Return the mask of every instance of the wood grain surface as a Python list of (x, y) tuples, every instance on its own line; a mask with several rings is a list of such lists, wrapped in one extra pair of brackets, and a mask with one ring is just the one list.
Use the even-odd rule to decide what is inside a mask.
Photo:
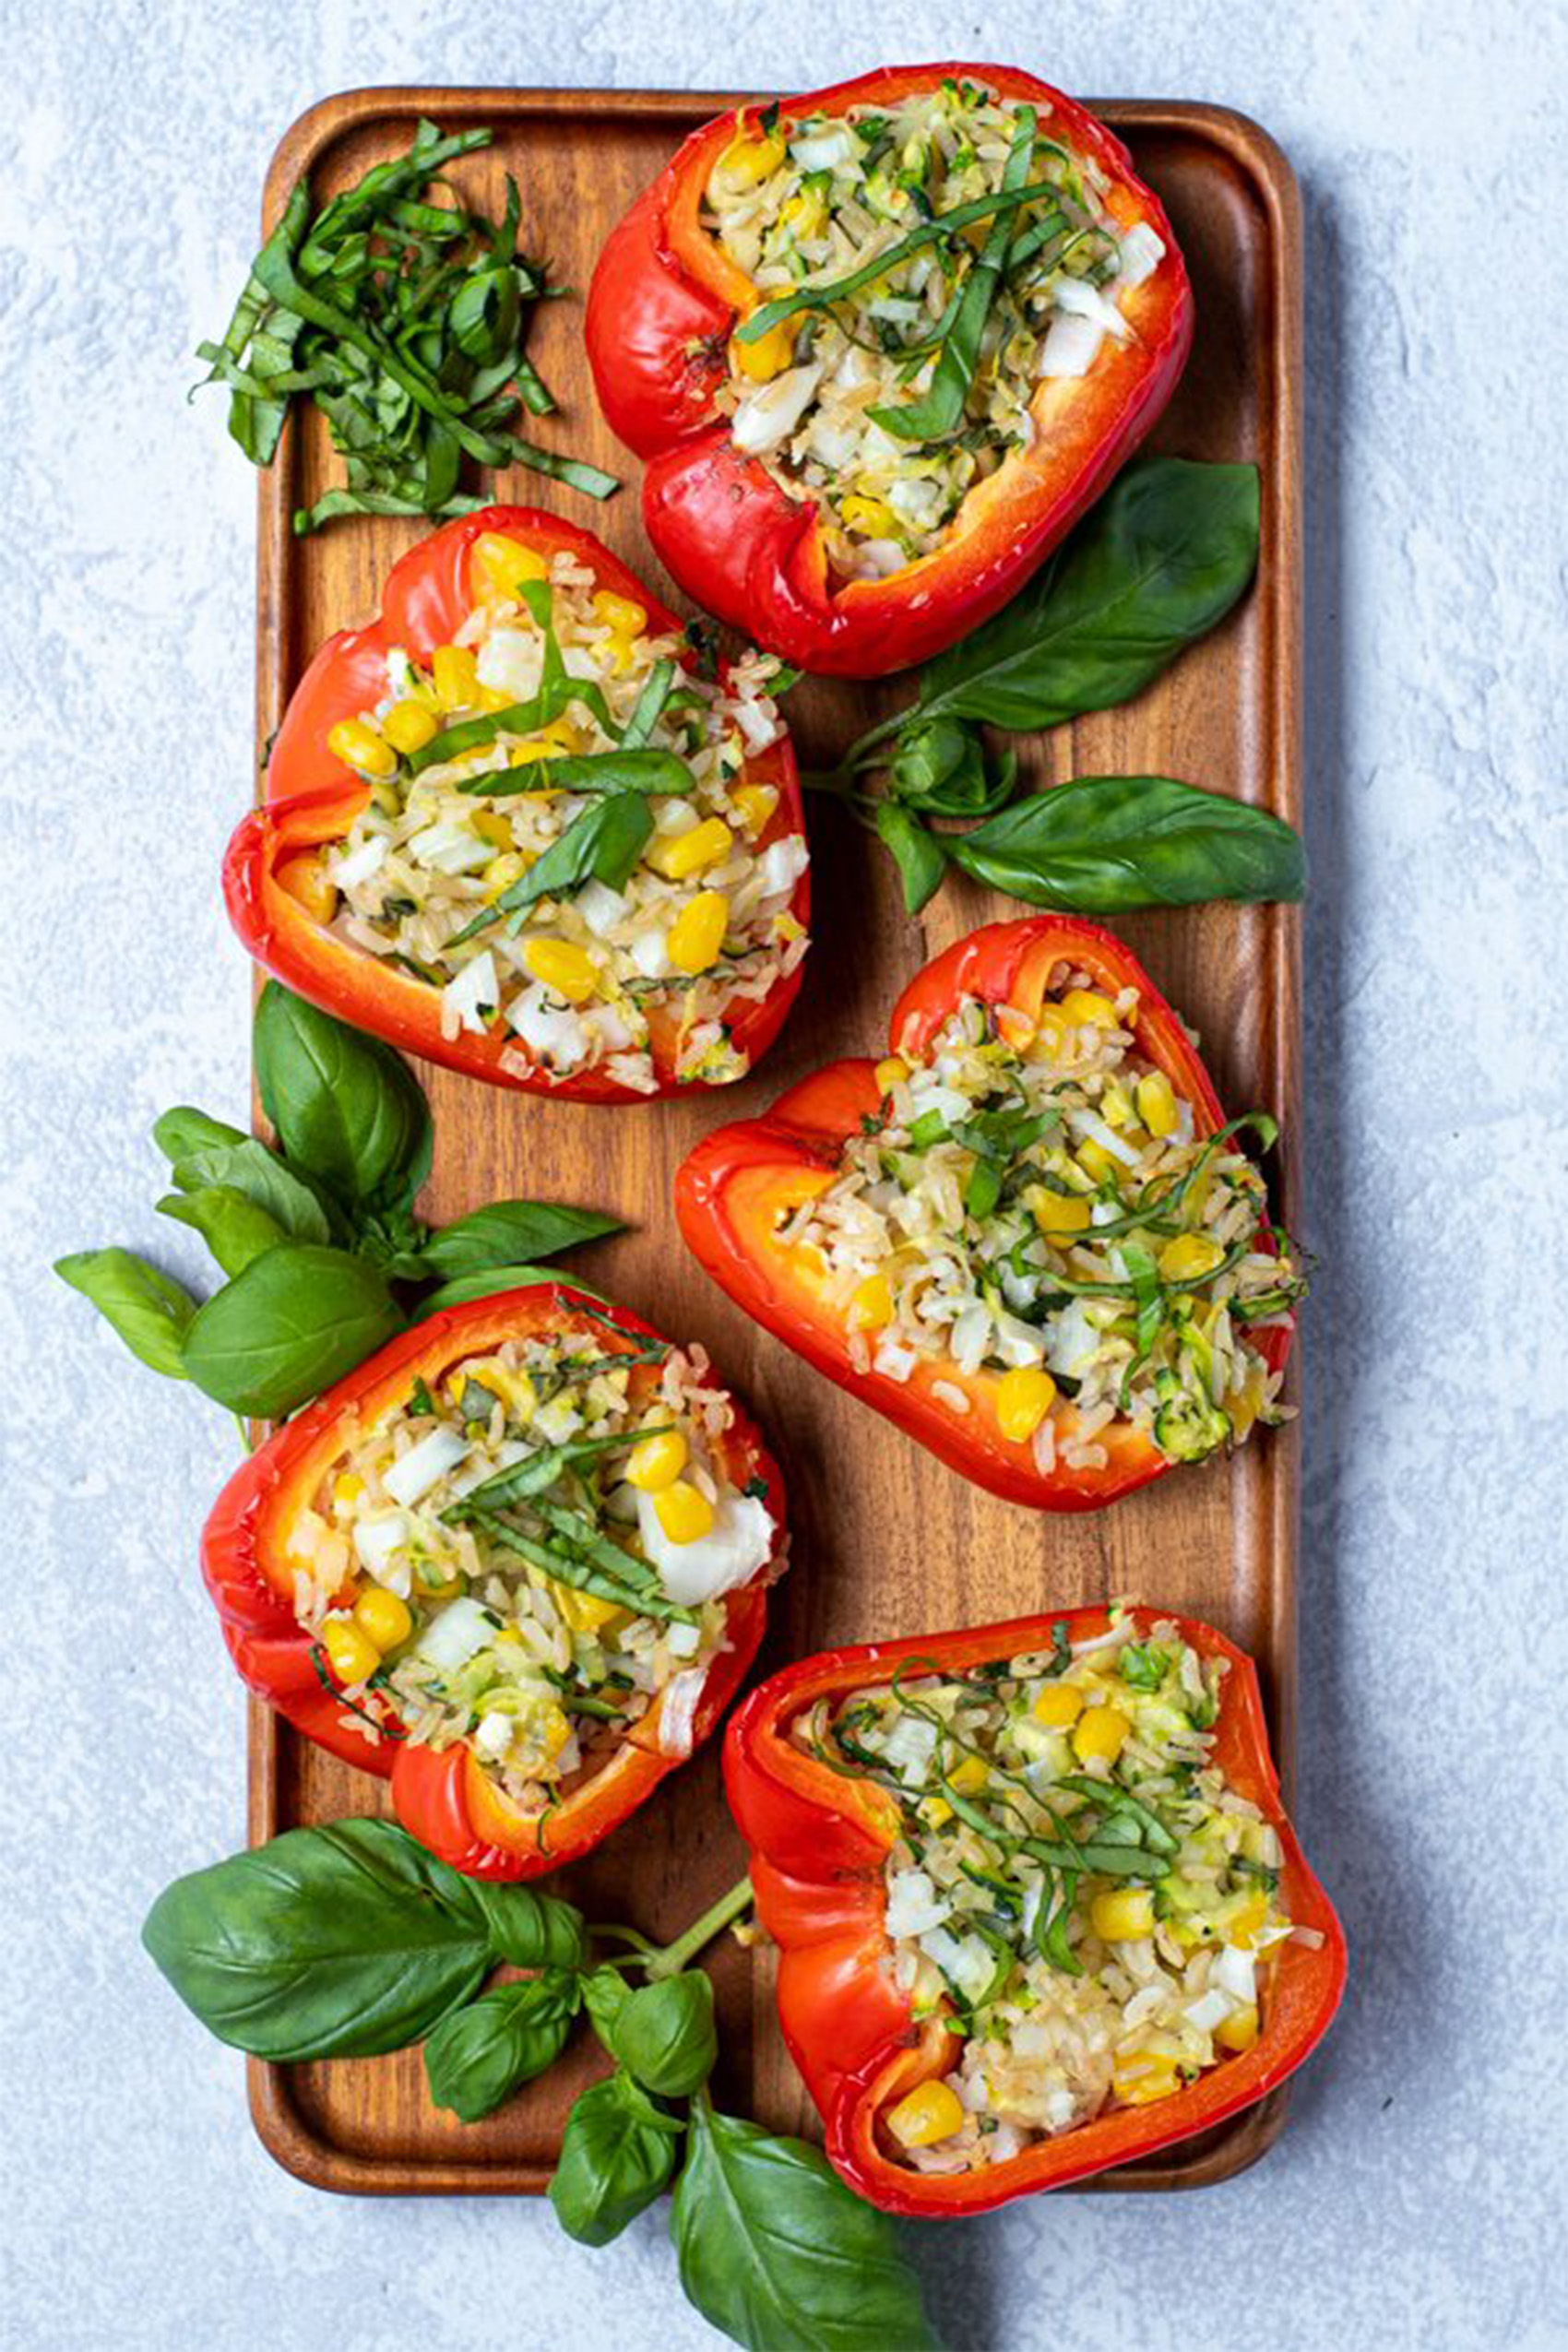
[[(971, 1489), (881, 1418), (813, 1373), (728, 1302), (683, 1252), (668, 1205), (676, 1164), (712, 1125), (755, 1111), (824, 1059), (882, 1048), (892, 999), (921, 963), (980, 922), (1023, 910), (955, 875), (917, 922), (905, 918), (887, 856), (837, 809), (814, 804), (814, 941), (798, 1008), (764, 1064), (740, 1087), (662, 1104), (602, 1110), (533, 1099), (421, 1067), (438, 1123), (435, 1170), (422, 1207), (438, 1222), (507, 1194), (554, 1196), (615, 1211), (635, 1229), (581, 1261), (589, 1277), (677, 1338), (699, 1339), (756, 1411), (786, 1470), (794, 1562), (775, 1600), (760, 1670), (843, 1641), (920, 1633), (1121, 1594), (1208, 1617), (1258, 1657), (1287, 1788), (1293, 1745), (1298, 1443), (1289, 1429), (1089, 1517), (1037, 1516)], [(1168, 772), (1300, 818), (1300, 227), (1293, 175), (1272, 140), (1241, 116), (1203, 105), (1111, 102), (1100, 106), (1167, 205), (1194, 275), (1199, 316), (1192, 363), (1150, 445), (1174, 455), (1258, 462), (1264, 481), (1259, 582), (1241, 611), (1134, 704), (1017, 745), (1034, 781), (1099, 772)], [(303, 169), (324, 197), (408, 143), (421, 113), (444, 129), (491, 125), (496, 146), (457, 167), (462, 188), (496, 204), (508, 169), (523, 189), (525, 244), (581, 294), (606, 232), (687, 132), (731, 99), (697, 94), (387, 89), (328, 99), (287, 133), (267, 184), (268, 227)], [(539, 2192), (552, 2168), (566, 2107), (602, 2064), (586, 2033), (553, 2071), (482, 2124), (464, 2125), (428, 2104), (418, 2050), (370, 2061), (250, 2069), (252, 2111), (265, 2145), (289, 2170), (323, 2188), (386, 2193)], [(1286, 908), (1219, 908), (1145, 915), (1116, 925), (1201, 1038), (1226, 1109), (1270, 1109), (1285, 1137), (1276, 1206), (1299, 1223), (1300, 916)], [(376, 612), (381, 580), (420, 526), (362, 519), (297, 540), (289, 517), (336, 476), (316, 419), (291, 430), (259, 492), (258, 742), (265, 746), (305, 664), (324, 636)], [(723, 1807), (716, 1741), (588, 1860), (549, 1883), (595, 1916), (672, 1936), (743, 1870), (743, 1851)], [(582, 350), (580, 300), (543, 305), (529, 350), (564, 407), (537, 436), (623, 473), (627, 486), (605, 507), (522, 471), (497, 479), (496, 497), (552, 507), (598, 532), (672, 600), (640, 529), (636, 467), (598, 418)], [(778, 2129), (814, 2131), (814, 2118), (776, 2028), (768, 1957), (729, 1942), (713, 1958), (724, 2049), (715, 2089), (723, 2103)], [(251, 1716), (251, 1836), (380, 1807), (380, 1784), (315, 1750), (255, 1703)], [(1214, 2133), (1106, 2178), (1113, 2188), (1196, 2186), (1229, 2177), (1262, 2155), (1283, 2121), (1282, 2093)], [(803, 766), (816, 765), (900, 696), (884, 688), (808, 682), (787, 704)]]

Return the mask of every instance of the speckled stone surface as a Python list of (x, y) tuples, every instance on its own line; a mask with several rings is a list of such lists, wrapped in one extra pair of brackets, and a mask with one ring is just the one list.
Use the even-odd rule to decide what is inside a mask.
[(236, 1113), (246, 1097), (246, 974), (213, 885), (251, 754), (253, 486), (213, 404), (185, 410), (191, 345), (224, 315), (250, 251), (264, 159), (292, 115), (336, 87), (414, 80), (809, 87), (894, 53), (1013, 55), (1074, 89), (1217, 99), (1253, 113), (1282, 140), (1304, 183), (1309, 272), (1310, 1238), (1323, 1257), (1307, 1360), (1301, 1820), (1355, 1947), (1348, 2007), (1262, 2168), (1200, 2196), (1040, 2201), (916, 2241), (938, 2323), (956, 2347), (1537, 2346), (1564, 2342), (1562, 2030), (1562, 1824), (1563, 1289), (1559, 1242), (1568, 1083), (1560, 1012), (1567, 881), (1561, 707), (1568, 321), (1547, 306), (1567, 192), (1562, 6), (1341, 0), (1310, 11), (1111, 1), (1075, 15), (996, 0), (983, 18), (931, 6), (409, 5), (3, 5), (8, 112), (0, 188), (0, 662), (5, 830), (4, 1222), (5, 1682), (22, 1735), (2, 1748), (0, 2344), (19, 2347), (601, 2347), (717, 2342), (681, 2301), (659, 2216), (599, 2257), (572, 2248), (543, 2209), (514, 2204), (339, 2202), (287, 2180), (250, 2134), (239, 2063), (184, 2018), (138, 1952), (135, 1929), (160, 1885), (241, 1840), (243, 1706), (189, 1565), (196, 1527), (230, 1453), (218, 1414), (139, 1371), (46, 1268), (66, 1248), (153, 1238), (149, 1119), (178, 1099)]

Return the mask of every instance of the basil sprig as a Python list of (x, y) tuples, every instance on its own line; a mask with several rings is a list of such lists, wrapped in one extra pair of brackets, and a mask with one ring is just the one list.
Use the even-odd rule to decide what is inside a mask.
[[(711, 2324), (753, 2352), (849, 2352), (871, 2340), (924, 2352), (935, 2345), (893, 2221), (851, 2193), (815, 2147), (715, 2109), (707, 2088), (719, 2055), (711, 1980), (692, 1963), (751, 1903), (742, 1880), (669, 1946), (656, 1946), (627, 1927), (589, 1927), (574, 1906), (521, 1886), (470, 1881), (438, 1862), (395, 1823), (359, 1820), (296, 1831), (176, 1882), (155, 1903), (143, 1930), (144, 1945), (185, 2006), (220, 2039), (277, 2063), (378, 2055), (422, 2039), (430, 2096), (466, 2122), (489, 2113), (553, 2062), (583, 2013), (615, 2066), (573, 2103), (549, 2197), (562, 2227), (584, 2245), (610, 2244), (674, 2181), (671, 2227), (684, 2293)], [(485, 1987), (498, 1963), (525, 1973)]]
[(255, 466), (272, 462), (291, 400), (307, 395), (326, 419), (334, 446), (346, 460), (346, 480), (293, 517), (302, 534), (348, 514), (455, 516), (484, 503), (460, 487), (464, 457), (491, 468), (519, 464), (600, 500), (614, 493), (618, 481), (596, 467), (538, 446), (511, 429), (520, 409), (544, 416), (557, 405), (523, 350), (534, 304), (563, 291), (519, 251), (520, 196), (508, 175), (505, 213), (495, 221), (460, 204), (431, 201), (444, 165), (493, 145), (493, 133), (482, 127), (445, 137), (422, 119), (408, 154), (375, 166), (355, 185), (314, 212), (307, 178), (297, 181), (277, 226), (257, 255), (222, 340), (197, 346), (209, 375), (230, 388), (229, 433)]
[(158, 1202), (159, 1211), (199, 1232), (227, 1280), (204, 1303), (150, 1263), (121, 1248), (77, 1253), (57, 1262), (56, 1272), (90, 1300), (139, 1360), (169, 1376), (186, 1379), (235, 1413), (275, 1419), (295, 1410), (413, 1321), (466, 1299), (551, 1277), (536, 1262), (619, 1230), (618, 1221), (594, 1211), (526, 1200), (494, 1203), (436, 1230), (413, 1215), (412, 1203), (431, 1167), (433, 1126), (422, 1089), (398, 1054), (268, 981), (256, 1006), (254, 1050), (260, 1095), (279, 1137), (275, 1147), (187, 1106), (163, 1113), (153, 1129), (176, 1188)]
[[(1039, 731), (1131, 699), (1232, 610), (1255, 571), (1259, 535), (1259, 483), (1255, 468), (1152, 457), (1132, 464), (1053, 559), (1001, 613), (920, 671), (915, 703), (864, 732), (834, 771), (805, 780), (843, 799), (895, 856), (909, 913), (922, 909), (951, 866), (1028, 904), (1109, 915), (1148, 905), (1300, 899), (1305, 885), (1303, 848), (1293, 829), (1269, 812), (1180, 780), (1158, 776), (1088, 777), (1018, 797), (1016, 754), (993, 751), (984, 731)], [(886, 771), (882, 790), (868, 789), (876, 770)]]

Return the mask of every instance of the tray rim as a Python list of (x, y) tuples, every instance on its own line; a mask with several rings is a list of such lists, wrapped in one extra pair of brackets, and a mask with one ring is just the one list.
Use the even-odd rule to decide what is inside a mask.
[[(1272, 744), (1283, 812), (1299, 825), (1301, 810), (1301, 660), (1303, 643), (1301, 378), (1303, 335), (1302, 229), (1299, 181), (1286, 153), (1269, 131), (1244, 112), (1208, 101), (1089, 99), (1083, 101), (1120, 135), (1161, 130), (1206, 141), (1246, 179), (1268, 227), (1266, 268), (1273, 323), (1262, 372), (1277, 426), (1277, 462), (1261, 476), (1265, 543), (1277, 552), (1265, 593), (1281, 658), (1264, 666), (1257, 704)], [(317, 100), (283, 131), (263, 184), (263, 233), (273, 223), (294, 180), (340, 138), (386, 115), (479, 113), (502, 117), (562, 114), (655, 123), (722, 110), (772, 92), (698, 89), (386, 84), (356, 86)], [(247, 2108), (261, 2145), (284, 2170), (308, 2186), (344, 2195), (541, 2196), (554, 2168), (524, 2158), (503, 2161), (370, 2156), (338, 2145), (303, 2116), (288, 2065), (246, 2058)], [(1216, 2185), (1253, 2168), (1280, 2136), (1289, 2106), (1285, 2085), (1197, 2143), (1180, 2166), (1126, 2165), (1057, 2194), (1187, 2191)], [(289, 432), (274, 467), (257, 479), (255, 722), (257, 743), (267, 743), (283, 713), (277, 592), (291, 541), (290, 486), (298, 437)], [(1300, 1464), (1270, 1487), (1274, 1556), (1289, 1563), (1267, 1691), (1275, 1754), (1288, 1803), (1295, 1778)], [(1275, 992), (1269, 1051), (1296, 1112), (1288, 1182), (1298, 1218), (1302, 1170), (1300, 1134), (1301, 918), (1288, 909), (1278, 954), (1288, 984)], [(254, 1847), (279, 1832), (280, 1719), (255, 1695), (247, 1701), (247, 1841)]]

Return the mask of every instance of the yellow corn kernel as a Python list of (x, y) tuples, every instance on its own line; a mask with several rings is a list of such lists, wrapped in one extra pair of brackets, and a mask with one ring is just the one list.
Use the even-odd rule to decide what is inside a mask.
[(778, 805), (779, 794), (776, 788), (764, 784), (745, 784), (733, 789), (731, 797), (735, 811), (741, 818), (748, 837), (754, 839), (765, 830)]
[(1162, 2052), (1138, 2051), (1119, 2055), (1114, 2063), (1112, 2089), (1117, 2099), (1129, 2107), (1150, 2104), (1170, 2097), (1182, 2086), (1174, 2059)]
[(549, 561), (531, 549), (505, 534), (486, 532), (475, 541), (470, 557), (470, 582), (473, 592), (485, 601), (517, 601), (523, 583), (549, 579)]
[(591, 1633), (601, 1632), (624, 1620), (625, 1612), (617, 1605), (563, 1583), (547, 1579), (547, 1588), (563, 1621), (570, 1631)]
[(379, 1667), (381, 1653), (370, 1637), (355, 1624), (348, 1620), (335, 1619), (327, 1621), (322, 1628), (321, 1642), (333, 1673), (342, 1684), (351, 1685), (364, 1681)]
[(1262, 1410), (1266, 1392), (1266, 1375), (1260, 1368), (1249, 1372), (1241, 1392), (1227, 1396), (1224, 1408), (1229, 1420), (1234, 1438), (1239, 1442), (1247, 1436)]
[(1077, 1688), (1059, 1682), (1051, 1682), (1043, 1688), (1034, 1703), (1032, 1712), (1035, 1719), (1046, 1728), (1064, 1730), (1075, 1723), (1083, 1710), (1083, 1695)]
[(1079, 1165), (1099, 1184), (1108, 1180), (1119, 1185), (1133, 1172), (1118, 1157), (1091, 1136), (1078, 1147), (1075, 1156)]
[(540, 1742), (546, 1761), (552, 1760), (564, 1748), (571, 1735), (571, 1722), (564, 1711), (557, 1705), (552, 1705), (545, 1713), (540, 1728)]
[(512, 827), (508, 820), (497, 811), (475, 810), (469, 818), (471, 829), (482, 839), (502, 850), (510, 849), (513, 844)]
[(1069, 1027), (1099, 1026), (1114, 1028), (1120, 1025), (1113, 1002), (1099, 992), (1074, 988), (1068, 991), (1060, 1001), (1060, 1012)]
[(733, 837), (722, 819), (713, 816), (681, 833), (660, 837), (647, 850), (646, 862), (665, 878), (673, 881), (684, 880), (725, 860), (733, 845)]
[(1041, 1011), (1033, 1033), (1033, 1042), (1039, 1057), (1051, 1062), (1058, 1061), (1063, 1053), (1067, 1034), (1067, 1025), (1057, 1007), (1046, 1006)]
[(743, 124), (719, 159), (717, 169), (734, 188), (757, 186), (782, 165), (787, 152), (786, 141), (777, 129), (764, 134)]
[(654, 1508), (664, 1534), (672, 1543), (685, 1544), (700, 1540), (711, 1531), (715, 1516), (713, 1506), (700, 1490), (680, 1478), (655, 1495)]
[(1247, 1898), (1227, 1925), (1226, 1941), (1232, 1945), (1244, 1950), (1253, 1950), (1256, 1935), (1265, 1925), (1268, 1914), (1268, 1900), (1266, 1895), (1260, 1891)]
[(329, 923), (336, 911), (339, 895), (336, 886), (327, 879), (323, 860), (317, 852), (304, 852), (283, 861), (277, 869), (278, 885), (318, 923)]
[(442, 709), (447, 711), (472, 706), (478, 701), (480, 692), (477, 672), (477, 659), (471, 648), (447, 645), (436, 647), (432, 658), (432, 674), (434, 695)]
[(639, 1491), (655, 1493), (669, 1488), (685, 1468), (690, 1451), (684, 1432), (673, 1428), (643, 1440), (633, 1449), (624, 1473), (628, 1482)]
[(826, 200), (819, 189), (803, 189), (787, 200), (780, 211), (780, 220), (791, 229), (798, 239), (810, 239), (820, 235), (826, 224), (827, 215)]
[(880, 1093), (885, 1096), (892, 1087), (910, 1075), (910, 1066), (900, 1055), (889, 1055), (875, 1065), (874, 1077)]
[(722, 893), (711, 889), (701, 891), (687, 903), (671, 926), (666, 937), (666, 951), (671, 963), (681, 971), (691, 976), (707, 969), (717, 961), (722, 950), (729, 920), (729, 900)]
[(1140, 1940), (1152, 1936), (1154, 1925), (1153, 1894), (1146, 1888), (1125, 1887), (1106, 1891), (1095, 1895), (1090, 1906), (1090, 1922), (1096, 1935), (1105, 1942)]
[(328, 731), (327, 747), (335, 756), (360, 774), (374, 778), (389, 778), (397, 772), (398, 754), (373, 727), (358, 719), (340, 721)]
[(337, 1505), (346, 1507), (350, 1505), (365, 1491), (365, 1482), (357, 1473), (346, 1471), (339, 1474), (334, 1482), (332, 1498)]
[(734, 362), (740, 373), (753, 382), (766, 382), (781, 373), (792, 363), (796, 330), (790, 320), (780, 320), (755, 339), (748, 341), (736, 337), (731, 339), (730, 349)]
[(1031, 1439), (1050, 1410), (1056, 1396), (1056, 1384), (1050, 1372), (1038, 1366), (1020, 1366), (1006, 1372), (998, 1382), (996, 1396), (997, 1420), (1003, 1436), (1011, 1443), (1025, 1443)]
[(1088, 1708), (1079, 1716), (1073, 1733), (1073, 1746), (1079, 1760), (1086, 1763), (1098, 1760), (1114, 1763), (1130, 1733), (1131, 1727), (1128, 1718), (1116, 1706), (1096, 1705)]
[(487, 899), (493, 900), (524, 875), (535, 861), (530, 853), (513, 850), (504, 853), (493, 860), (482, 870), (481, 879), (484, 886)]
[(1132, 1098), (1121, 1080), (1113, 1080), (1104, 1089), (1099, 1107), (1102, 1117), (1113, 1128), (1123, 1128), (1133, 1123), (1134, 1114)]
[(647, 627), (647, 612), (641, 605), (610, 591), (599, 590), (592, 597), (592, 607), (597, 620), (614, 636), (630, 638), (637, 636)]
[(899, 529), (898, 517), (886, 501), (861, 493), (849, 493), (840, 503), (840, 515), (844, 527), (873, 537), (897, 537)]
[(395, 704), (382, 721), (382, 737), (400, 754), (411, 754), (422, 749), (432, 741), (439, 731), (436, 716), (423, 704), (415, 699), (403, 699)]
[(1255, 2004), (1249, 2004), (1232, 2012), (1215, 2030), (1213, 2037), (1218, 2046), (1239, 2055), (1252, 2048), (1257, 2039), (1260, 2028), (1259, 2012)]
[(949, 1820), (953, 1818), (953, 1808), (944, 1798), (936, 1797), (921, 1800), (919, 1808), (921, 1817), (931, 1828), (939, 1829)]
[(374, 1586), (362, 1593), (353, 1607), (353, 1621), (378, 1651), (384, 1653), (397, 1647), (409, 1639), (413, 1628), (412, 1615), (406, 1602), (395, 1593)]
[(1034, 1025), (1027, 1014), (1011, 1005), (1000, 1005), (995, 1012), (996, 1026), (1002, 1040), (1016, 1052), (1022, 1054), (1031, 1043), (1036, 1034)]
[(531, 1420), (538, 1405), (538, 1393), (529, 1375), (489, 1361), (465, 1364), (446, 1383), (448, 1400), (455, 1406), (459, 1405), (464, 1392), (469, 1382), (486, 1390), (525, 1424)]
[(1177, 1129), (1179, 1115), (1174, 1091), (1168, 1077), (1162, 1072), (1156, 1071), (1147, 1074), (1137, 1081), (1135, 1095), (1138, 1115), (1151, 1134), (1158, 1139), (1168, 1136)]
[(848, 1320), (850, 1331), (871, 1331), (883, 1328), (893, 1320), (894, 1301), (891, 1284), (885, 1275), (878, 1274), (868, 1277), (858, 1286), (849, 1301)]
[(946, 1776), (952, 1788), (961, 1795), (973, 1795), (986, 1785), (990, 1776), (989, 1767), (982, 1758), (973, 1755), (966, 1755), (956, 1767)]
[(588, 954), (577, 944), (546, 935), (533, 935), (523, 943), (523, 959), (529, 973), (548, 990), (570, 1004), (583, 1004), (594, 995), (599, 984), (599, 971)]
[(1222, 1245), (1206, 1236), (1190, 1233), (1175, 1236), (1160, 1251), (1158, 1263), (1161, 1277), (1170, 1282), (1199, 1278), (1212, 1273), (1222, 1263), (1225, 1253)]
[(577, 730), (570, 721), (558, 719), (515, 744), (509, 755), (509, 766), (517, 767), (570, 755), (581, 748), (581, 737)]
[(1091, 1223), (1091, 1203), (1086, 1196), (1060, 1194), (1042, 1184), (1027, 1187), (1022, 1196), (1041, 1234), (1051, 1240), (1067, 1239), (1088, 1229)]
[(934, 2079), (916, 2086), (886, 2112), (885, 2120), (888, 2130), (903, 2147), (926, 2147), (950, 2137), (963, 2124), (965, 2110), (956, 2092), (945, 2080)]

